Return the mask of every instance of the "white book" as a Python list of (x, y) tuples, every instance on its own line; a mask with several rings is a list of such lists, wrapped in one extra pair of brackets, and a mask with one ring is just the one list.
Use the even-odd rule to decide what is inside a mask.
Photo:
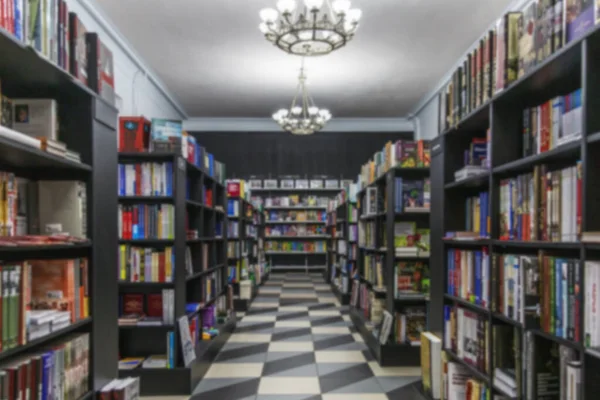
[(566, 369), (567, 386), (566, 391), (566, 395), (564, 400), (579, 400), (583, 398), (581, 390), (581, 361), (572, 361), (567, 364)]
[(469, 371), (461, 365), (453, 362), (448, 362), (448, 400), (465, 400), (466, 392), (466, 382), (470, 377)]
[(13, 129), (29, 136), (36, 138), (45, 138), (58, 141), (58, 109), (57, 102), (53, 99), (13, 99), (12, 108), (13, 106)]

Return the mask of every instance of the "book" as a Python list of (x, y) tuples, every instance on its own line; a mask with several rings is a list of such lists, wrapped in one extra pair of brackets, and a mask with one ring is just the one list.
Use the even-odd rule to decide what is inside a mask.
[(87, 44), (86, 39), (87, 29), (75, 12), (69, 12), (68, 33), (68, 47), (70, 55), (70, 62), (68, 68), (70, 73), (84, 85), (88, 85), (88, 65)]
[(118, 152), (146, 152), (150, 150), (150, 139), (151, 125), (150, 121), (143, 117), (121, 116), (119, 118), (119, 125)]
[(39, 207), (39, 223), (40, 231), (49, 234), (63, 234), (83, 238), (87, 238), (87, 195), (85, 183), (76, 181), (38, 181), (37, 190), (37, 203)]
[(596, 8), (597, 6), (594, 0), (565, 0), (565, 45), (580, 38), (595, 25), (595, 21), (597, 12)]
[[(182, 152), (182, 121), (164, 119), (152, 118), (151, 125), (151, 151), (170, 152)], [(205, 170), (209, 169), (208, 160), (205, 154), (205, 159), (203, 165)]]
[(56, 141), (59, 140), (58, 127), (58, 106), (56, 101), (52, 99), (12, 99), (12, 118), (13, 116), (12, 127), (17, 131), (26, 134), (32, 137), (38, 138), (42, 137)]
[(87, 54), (88, 82), (89, 87), (97, 93), (107, 102), (113, 106), (115, 103), (115, 81), (113, 60), (113, 56), (111, 51), (100, 39), (96, 33), (86, 33)]
[(519, 63), (518, 78), (530, 72), (536, 64), (537, 59), (535, 43), (537, 11), (537, 0), (533, 0), (524, 7), (523, 12), (519, 18)]
[(441, 380), (442, 378), (442, 344), (440, 338), (431, 332), (421, 332), (421, 374), (423, 382), (423, 386), (425, 393), (429, 395), (433, 399), (440, 399), (443, 388)]

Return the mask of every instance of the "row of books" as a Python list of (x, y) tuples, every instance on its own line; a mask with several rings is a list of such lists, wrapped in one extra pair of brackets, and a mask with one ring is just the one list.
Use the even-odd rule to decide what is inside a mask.
[(25, 344), (29, 341), (37, 339), (64, 328), (69, 325), (89, 317), (88, 260), (83, 258), (74, 259), (30, 260), (19, 262), (1, 263), (0, 268), (0, 308), (2, 312), (2, 318), (0, 350), (8, 350)]
[(279, 240), (277, 241), (266, 241), (264, 247), (265, 245), (265, 251), (295, 251), (312, 252), (321, 253), (327, 251), (327, 245), (325, 241), (311, 241), (307, 242), (303, 241), (291, 241)]
[(361, 311), (369, 326), (381, 323), (383, 315), (383, 311), (385, 308), (382, 300), (375, 297), (375, 295), (369, 288), (367, 284), (357, 279), (353, 279), (351, 293), (350, 306), (357, 308)]
[(151, 248), (138, 247), (129, 245), (120, 245), (118, 267), (120, 281), (131, 282), (173, 282), (174, 275), (175, 255), (172, 247), (166, 247), (160, 250)]
[(242, 254), (247, 254), (247, 251), (242, 252), (242, 248), (240, 247), (244, 244), (238, 241), (234, 242), (228, 242), (227, 245), (227, 254), (228, 258), (236, 258), (241, 257)]
[(53, 99), (14, 99), (3, 95), (0, 87), (0, 135), (29, 146), (38, 148), (49, 153), (74, 162), (81, 162), (80, 154), (67, 147), (59, 134), (58, 123), (58, 103)]
[(239, 229), (240, 223), (236, 220), (231, 220), (227, 222), (227, 237), (230, 238), (237, 238), (240, 236)]
[(174, 239), (174, 225), (175, 207), (171, 204), (141, 204), (128, 206), (120, 204), (118, 207), (119, 239), (129, 240), (148, 239)]
[(266, 222), (326, 222), (326, 212), (312, 211), (269, 211), (266, 215)]
[(118, 164), (118, 192), (119, 196), (172, 196), (173, 192), (173, 166), (171, 162), (153, 163), (123, 164)]
[(412, 296), (429, 296), (430, 290), (430, 273), (428, 264), (423, 262), (407, 261), (403, 261), (395, 263), (394, 272), (394, 286), (393, 288), (394, 298), (404, 298)]
[[(491, 367), (490, 363), (489, 354), (491, 334), (491, 329), (487, 315), (480, 314), (462, 307), (451, 306), (445, 305), (444, 310), (444, 348), (452, 351), (457, 357), (485, 374), (489, 373)], [(494, 343), (500, 340), (499, 336), (494, 334)], [(497, 329), (501, 325), (497, 325), (492, 328)]]
[(383, 272), (383, 257), (378, 255), (374, 255), (366, 254), (363, 258), (363, 278), (367, 281), (371, 283), (374, 289), (381, 291), (385, 291), (385, 282)]
[(378, 232), (376, 228), (376, 221), (364, 221), (358, 225), (358, 240), (359, 246), (363, 247), (374, 248), (376, 244), (377, 240), (376, 241)]
[(489, 196), (489, 192), (485, 191), (486, 192), (480, 192), (477, 196), (467, 197), (466, 202), (465, 225), (466, 231), (476, 233), (478, 237), (485, 238), (490, 237), (490, 229), (491, 221)]
[(426, 307), (422, 306), (412, 306), (410, 307), (404, 307), (400, 312), (396, 312), (394, 316), (394, 326), (393, 330), (395, 342), (401, 344), (407, 344), (413, 346), (421, 346), (421, 332), (425, 331), (427, 326), (427, 316)]
[(430, 207), (431, 194), (430, 183), (430, 179), (420, 180), (407, 180), (400, 177), (395, 177), (394, 208), (394, 213), (413, 212), (424, 212), (429, 211)]
[(225, 165), (215, 160), (213, 155), (196, 142), (196, 138), (184, 131), (182, 121), (157, 118), (150, 120), (140, 116), (121, 116), (119, 122), (118, 152), (170, 152), (179, 153), (189, 163), (201, 169), (220, 183), (225, 183)]
[[(575, 349), (556, 343), (535, 335), (532, 331), (526, 331), (524, 335), (516, 328), (505, 325), (496, 325), (491, 328), (494, 341), (492, 352), (493, 364), (489, 368), (493, 372), (492, 389), (473, 379), (470, 370), (463, 364), (453, 360), (455, 351), (448, 347), (448, 338), (444, 336), (444, 351), (439, 335), (424, 331), (421, 335), (421, 367), (424, 392), (434, 399), (455, 399), (478, 400), (485, 398), (504, 399), (517, 398), (540, 399), (545, 398), (568, 399), (583, 399), (581, 384), (581, 363)], [(465, 345), (472, 346), (470, 341)], [(492, 395), (492, 391), (499, 394)]]
[(408, 168), (428, 168), (430, 165), (430, 145), (429, 141), (423, 140), (416, 141), (400, 140), (394, 143), (388, 141), (382, 150), (374, 154), (373, 159), (362, 166), (357, 181), (359, 187), (364, 188), (393, 167)]
[(125, 293), (120, 295), (119, 302), (119, 325), (136, 325), (141, 326), (166, 325), (173, 325), (175, 320), (174, 309), (174, 289), (162, 289), (161, 293)]
[(500, 240), (539, 240), (557, 242), (577, 241), (581, 230), (582, 188), (581, 179), (581, 161), (575, 166), (551, 172), (547, 166), (535, 166), (533, 172), (500, 182)]
[(577, 139), (581, 137), (582, 129), (581, 123), (582, 119), (581, 114), (581, 88), (565, 96), (558, 96), (538, 106), (523, 110), (523, 149), (522, 156), (525, 157), (549, 151), (561, 145)]
[(15, 1), (3, 0), (3, 17), (0, 21), (1, 26), (23, 44), (30, 46), (51, 62), (67, 72), (99, 94), (113, 105), (115, 101), (114, 73), (112, 52), (103, 44), (96, 33), (89, 33), (75, 12), (69, 12), (68, 3), (64, 0), (58, 0), (54, 1), (46, 0), (31, 2), (20, 0)]
[[(78, 181), (32, 181), (16, 177), (13, 173), (0, 171), (0, 234), (5, 246), (28, 245), (36, 245), (56, 243), (74, 243), (87, 238), (87, 204), (86, 183)], [(43, 234), (57, 235), (57, 238), (49, 238)]]
[(279, 179), (248, 179), (248, 189), (296, 189), (336, 189), (348, 186), (351, 181), (334, 179), (325, 179), (321, 178), (317, 179), (304, 179), (283, 178)]
[(447, 293), (453, 296), (459, 297), (474, 304), (484, 307), (489, 307), (490, 301), (490, 259), (487, 248), (483, 248), (480, 250), (470, 250), (448, 249), (447, 254)]
[(50, 343), (34, 353), (27, 354), (0, 367), (0, 386), (8, 399), (20, 399), (31, 398), (40, 399), (75, 400), (81, 398), (89, 391), (90, 379), (90, 335), (86, 333), (70, 335), (61, 340)]
[(175, 350), (176, 342), (175, 332), (171, 331), (165, 333), (166, 350), (166, 354), (155, 354), (143, 357), (125, 357), (120, 359), (118, 365), (118, 370), (129, 370), (141, 368), (142, 369), (171, 369), (175, 368), (176, 362)]
[(190, 246), (186, 246), (185, 261), (186, 268), (186, 272), (188, 276), (192, 275), (196, 272), (206, 271), (210, 268), (209, 264), (210, 252), (210, 248), (208, 243), (202, 243), (200, 249), (195, 248), (194, 251), (195, 255), (201, 254), (196, 260), (200, 261), (200, 265), (195, 267), (194, 263), (194, 259), (192, 256), (192, 249)]
[(446, 87), (440, 94), (440, 131), (444, 131), (454, 126), (472, 111), (509, 86), (520, 77), (530, 72), (538, 64), (570, 42), (581, 37), (599, 21), (596, 2), (588, 1), (574, 3), (564, 0), (532, 0), (525, 5), (522, 11), (509, 12), (499, 19), (492, 30), (486, 32), (475, 48), (457, 69)]
[(324, 225), (318, 225), (303, 224), (299, 225), (274, 225), (265, 227), (265, 238), (272, 237), (276, 237), (287, 236), (291, 237), (298, 236), (321, 236), (326, 235), (326, 230)]
[(263, 198), (263, 204), (265, 208), (276, 207), (320, 207), (325, 208), (329, 200), (329, 197), (309, 196), (290, 195), (288, 196), (271, 196)]

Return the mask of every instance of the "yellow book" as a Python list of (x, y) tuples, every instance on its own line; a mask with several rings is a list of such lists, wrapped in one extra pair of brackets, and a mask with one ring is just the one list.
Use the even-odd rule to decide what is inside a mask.
[(442, 350), (441, 354), (442, 370), (441, 368), (442, 373), (441, 382), (442, 385), (440, 393), (441, 394), (440, 399), (443, 400), (447, 400), (448, 398), (447, 392), (448, 382), (448, 357), (446, 352)]
[(429, 339), (425, 332), (421, 332), (420, 338), (421, 342), (421, 350), (420, 348), (421, 356), (421, 372), (423, 388), (426, 394), (431, 393), (431, 364), (430, 343)]
[(473, 215), (474, 221), (474, 232), (480, 232), (480, 202), (479, 197), (475, 198), (474, 205), (474, 217)]
[(126, 245), (120, 245), (120, 266), (121, 264), (120, 273), (120, 280), (126, 280), (127, 267), (126, 256)]

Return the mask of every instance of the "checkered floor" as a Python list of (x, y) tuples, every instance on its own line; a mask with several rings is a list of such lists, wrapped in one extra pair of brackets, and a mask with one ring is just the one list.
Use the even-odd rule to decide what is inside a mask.
[(259, 293), (246, 314), (239, 320), (236, 330), (221, 351), (205, 376), (192, 395), (192, 399), (251, 400), (422, 400), (414, 387), (420, 373), (418, 368), (383, 368), (378, 365), (350, 320), (346, 306), (342, 308), (321, 275), (289, 274), (272, 275), (268, 282), (259, 289)]

